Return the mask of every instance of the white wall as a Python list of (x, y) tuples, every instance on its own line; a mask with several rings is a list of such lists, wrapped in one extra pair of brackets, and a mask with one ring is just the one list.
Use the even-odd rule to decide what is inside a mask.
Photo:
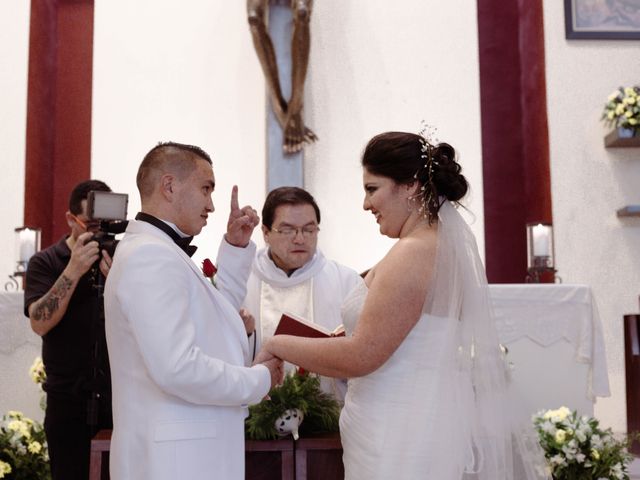
[[(327, 255), (362, 271), (380, 258), (390, 244), (377, 233), (377, 224), (361, 210), (362, 194), (359, 156), (368, 138), (391, 128), (418, 132), (422, 118), (439, 127), (440, 139), (448, 141), (460, 150), (464, 168), (474, 186), (471, 207), (478, 217), (474, 225), (483, 252), (479, 93), (475, 7), (459, 0), (448, 4), (432, 1), (433, 9), (422, 0), (405, 0), (398, 5), (382, 0), (369, 1), (365, 10), (360, 2), (327, 1), (315, 2), (311, 28), (311, 57), (305, 92), (305, 119), (321, 140), (306, 150), (305, 185), (316, 197), (324, 214), (320, 244)], [(97, 1), (95, 27), (93, 130), (93, 175), (108, 182), (113, 189), (131, 193), (130, 213), (139, 209), (134, 180), (136, 168), (145, 152), (159, 140), (171, 139), (199, 144), (213, 155), (217, 186), (214, 199), (219, 209), (197, 242), (201, 247), (195, 258), (214, 255), (214, 248), (225, 226), (231, 182), (240, 185), (241, 201), (261, 208), (265, 193), (265, 84), (251, 41), (243, 1), (190, 1), (188, 9), (174, 1)], [(261, 244), (260, 234), (254, 237)]]
[(439, 139), (452, 144), (458, 151), (464, 172), (473, 186), (467, 204), (477, 217), (472, 227), (478, 239), (480, 251), (484, 253), (484, 245), (477, 28), (475, 2), (460, 1), (406, 0), (395, 2), (384, 0), (368, 0), (364, 9), (364, 1), (315, 1), (312, 22), (312, 41), (305, 118), (309, 126), (318, 134), (320, 141), (305, 152), (306, 186), (316, 197), (323, 212), (321, 246), (328, 255), (361, 271), (372, 266), (389, 248), (391, 241), (380, 235), (372, 216), (362, 210), (363, 194), (360, 155), (367, 141), (374, 135), (388, 130), (419, 131), (421, 119), (438, 128)]
[(27, 102), (26, 97), (27, 88), (30, 3), (23, 0), (7, 0), (3, 5), (3, 13), (0, 17), (0, 61), (2, 72), (0, 76), (0, 146), (2, 153), (0, 157), (0, 190), (3, 196), (2, 202), (3, 206), (0, 210), (0, 274), (0, 289), (3, 289), (9, 275), (14, 272), (16, 265), (15, 237), (14, 228), (22, 226), (24, 219), (24, 180), (26, 117)]
[[(362, 210), (360, 154), (369, 137), (386, 130), (419, 131), (421, 119), (439, 128), (439, 138), (457, 147), (465, 173), (472, 183), (472, 195), (468, 204), (476, 217), (473, 227), (483, 253), (483, 221), (477, 32), (475, 2), (423, 0), (372, 0), (364, 1), (316, 0), (312, 20), (312, 50), (305, 94), (305, 119), (321, 140), (306, 150), (306, 186), (316, 197), (324, 214), (320, 244), (327, 255), (360, 270), (368, 268), (385, 253), (391, 242), (380, 236), (374, 219)], [(260, 210), (265, 196), (265, 82), (251, 42), (243, 0), (191, 0), (185, 3), (166, 0), (97, 0), (95, 7), (92, 166), (92, 177), (106, 181), (116, 191), (130, 194), (129, 213), (131, 218), (140, 208), (135, 186), (135, 173), (144, 154), (161, 139), (199, 144), (213, 156), (217, 185), (214, 199), (217, 209), (208, 226), (195, 243), (201, 247), (194, 258), (214, 257), (220, 236), (225, 229), (231, 185), (239, 184), (241, 204), (250, 203)], [(1, 249), (13, 249), (13, 228), (22, 222), (28, 16), (27, 2), (12, 0), (17, 5), (0, 19), (5, 40), (0, 47), (11, 64), (0, 81), (15, 80), (0, 91), (3, 98), (1, 133), (5, 147), (3, 190), (10, 193), (11, 212), (2, 211)], [(2, 272), (10, 272), (14, 265), (2, 256)], [(262, 244), (257, 231), (253, 239)]]
[(129, 211), (131, 218), (140, 208), (135, 182), (136, 171), (145, 153), (159, 141), (172, 140), (201, 146), (212, 156), (217, 184), (213, 199), (217, 210), (196, 243), (200, 248), (195, 258), (215, 257), (220, 236), (226, 227), (231, 187), (234, 182), (239, 185), (241, 204), (260, 205), (265, 195), (264, 178), (264, 90), (260, 69), (254, 54), (245, 14), (244, 1), (193, 0), (189, 2), (157, 1), (97, 0), (95, 13), (92, 175), (107, 182), (113, 190), (130, 194)]
[(608, 94), (620, 86), (637, 85), (640, 78), (639, 41), (565, 40), (563, 3), (556, 0), (544, 0), (544, 14), (549, 128), (554, 231), (559, 274), (566, 283), (583, 283), (591, 286), (598, 304), (604, 329), (612, 397), (597, 401), (595, 414), (606, 425), (617, 431), (626, 431), (623, 314), (639, 312), (640, 278), (640, 219), (618, 219), (615, 210), (625, 205), (640, 204), (640, 149), (604, 149), (603, 138), (607, 130), (599, 119)]
[[(483, 220), (476, 10), (461, 0), (447, 2), (408, 0), (393, 4), (383, 0), (371, 0), (363, 10), (361, 3), (328, 0), (315, 3), (312, 19), (312, 50), (306, 89), (306, 122), (320, 135), (320, 141), (306, 150), (305, 185), (317, 198), (324, 213), (321, 246), (329, 256), (360, 270), (370, 267), (386, 250), (391, 242), (377, 234), (377, 224), (361, 210), (362, 192), (359, 158), (366, 141), (375, 134), (392, 129), (419, 131), (421, 119), (439, 127), (439, 138), (456, 146), (473, 189), (468, 203), (476, 217), (473, 226), (483, 253)], [(260, 208), (265, 195), (265, 96), (263, 76), (252, 46), (243, 1), (191, 0), (188, 5), (167, 0), (151, 1), (97, 0), (95, 10), (92, 176), (106, 181), (116, 191), (130, 193), (129, 213), (133, 216), (139, 207), (134, 178), (141, 157), (158, 141), (168, 139), (201, 145), (212, 155), (218, 184), (214, 198), (218, 210), (198, 241), (201, 248), (195, 257), (213, 256), (220, 234), (224, 231), (231, 184), (240, 184), (240, 201)], [(13, 228), (22, 224), (28, 40), (28, 3), (14, 0), (15, 6), (3, 18), (2, 62), (9, 65), (2, 77), (2, 136), (4, 149), (2, 186), (13, 208), (0, 212), (3, 227), (0, 242), (4, 252), (14, 250)], [(13, 272), (13, 259), (7, 254), (0, 259), (1, 272)]]
[[(326, 0), (316, 2), (312, 20), (312, 50), (306, 93), (306, 120), (321, 139), (306, 151), (306, 185), (317, 198), (324, 213), (321, 245), (327, 254), (362, 271), (378, 259), (390, 244), (377, 234), (376, 224), (361, 208), (359, 155), (369, 137), (387, 129), (418, 130), (422, 119), (439, 127), (440, 137), (457, 147), (474, 192), (470, 205), (477, 217), (474, 229), (482, 245), (482, 196), (476, 13), (475, 2), (422, 0), (370, 0), (366, 2)], [(189, 2), (97, 0), (95, 14), (94, 86), (92, 176), (106, 180), (115, 190), (130, 193), (130, 215), (140, 208), (133, 177), (143, 154), (158, 141), (170, 139), (199, 144), (213, 155), (218, 186), (214, 199), (218, 209), (199, 241), (198, 259), (215, 254), (215, 246), (224, 229), (231, 183), (239, 183), (241, 202), (260, 207), (264, 198), (265, 104), (263, 78), (251, 44), (243, 1), (193, 0)], [(602, 138), (607, 129), (598, 121), (605, 98), (617, 86), (639, 83), (638, 41), (565, 41), (562, 2), (546, 0), (544, 5), (553, 206), (558, 268), (565, 282), (591, 284), (603, 319), (613, 396), (596, 404), (596, 415), (617, 431), (625, 428), (625, 405), (622, 314), (637, 312), (640, 278), (640, 221), (617, 219), (614, 211), (625, 204), (640, 204), (640, 155), (636, 149), (604, 150)], [(14, 270), (14, 227), (22, 225), (29, 7), (23, 0), (11, 0), (0, 19), (0, 56), (4, 70), (0, 78), (0, 143), (3, 147), (1, 187), (8, 208), (0, 209), (0, 274), (4, 277)]]

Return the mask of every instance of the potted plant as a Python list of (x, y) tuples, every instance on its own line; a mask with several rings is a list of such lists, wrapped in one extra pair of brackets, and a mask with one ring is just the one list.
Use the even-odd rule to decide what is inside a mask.
[[(606, 125), (614, 129), (605, 140), (606, 146), (625, 146), (629, 142), (616, 142), (617, 139), (628, 139), (640, 137), (640, 86), (633, 86), (631, 87), (620, 87), (610, 94), (605, 104), (601, 119), (603, 120)], [(636, 145), (640, 145), (639, 141)]]

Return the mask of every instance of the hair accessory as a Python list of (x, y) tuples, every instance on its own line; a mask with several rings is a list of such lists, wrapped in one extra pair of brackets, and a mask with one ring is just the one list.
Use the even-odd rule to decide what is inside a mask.
[(421, 145), (421, 158), (424, 162), (423, 166), (414, 174), (414, 178), (419, 181), (420, 173), (426, 169), (427, 177), (426, 182), (421, 185), (420, 193), (416, 194), (417, 197), (422, 197), (423, 205), (417, 210), (432, 223), (436, 218), (439, 205), (437, 191), (433, 182), (434, 174), (434, 170), (439, 164), (433, 157), (435, 146), (439, 141), (436, 136), (437, 132), (437, 127), (427, 124), (423, 119), (421, 122), (421, 129), (418, 134)]

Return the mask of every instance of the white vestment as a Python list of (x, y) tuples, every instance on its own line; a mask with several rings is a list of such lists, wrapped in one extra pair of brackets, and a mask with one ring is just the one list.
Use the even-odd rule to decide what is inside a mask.
[[(268, 247), (257, 252), (247, 286), (247, 295), (244, 302), (244, 307), (253, 314), (256, 320), (256, 333), (250, 341), (252, 350), (259, 351), (262, 340), (272, 336), (282, 313), (286, 310), (332, 331), (342, 324), (341, 305), (348, 294), (361, 280), (359, 274), (352, 269), (325, 258), (321, 251), (317, 250), (309, 262), (289, 276), (272, 261), (268, 253)], [(346, 389), (346, 382), (322, 377), (321, 384), (323, 390), (334, 394), (339, 401), (343, 401)]]

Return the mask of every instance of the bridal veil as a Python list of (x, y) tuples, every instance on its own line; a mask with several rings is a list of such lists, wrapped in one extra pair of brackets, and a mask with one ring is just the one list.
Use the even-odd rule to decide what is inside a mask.
[[(501, 350), (492, 311), (485, 271), (480, 259), (474, 235), (452, 203), (441, 198), (442, 205), (439, 211), (437, 256), (430, 290), (423, 310), (428, 314), (457, 321), (450, 346), (457, 350), (441, 368), (438, 374), (441, 378), (439, 384), (458, 383), (455, 405), (445, 406), (436, 429), (440, 430), (444, 445), (449, 445), (441, 453), (440, 459), (446, 466), (444, 472), (462, 472), (461, 480), (536, 480), (549, 478), (542, 450), (539, 446), (532, 425), (518, 425), (516, 421), (518, 405), (517, 395), (509, 391), (507, 366)], [(458, 467), (453, 469), (451, 462)]]

